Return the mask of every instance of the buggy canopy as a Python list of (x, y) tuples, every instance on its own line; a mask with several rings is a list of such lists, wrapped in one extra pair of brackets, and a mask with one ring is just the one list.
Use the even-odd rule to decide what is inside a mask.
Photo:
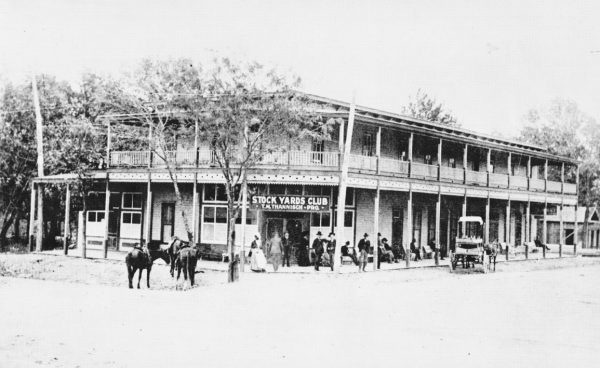
[(465, 217), (460, 217), (458, 221), (459, 223), (462, 222), (476, 222), (480, 224), (480, 225), (483, 224), (483, 221), (481, 217), (477, 216), (463, 216)]

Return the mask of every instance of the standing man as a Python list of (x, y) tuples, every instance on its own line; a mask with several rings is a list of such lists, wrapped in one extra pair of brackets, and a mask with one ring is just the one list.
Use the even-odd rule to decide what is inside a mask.
[(286, 231), (284, 234), (284, 238), (282, 239), (283, 253), (283, 260), (282, 267), (285, 267), (287, 261), (287, 267), (290, 267), (290, 263), (291, 249), (292, 246), (289, 237), (289, 232)]
[(319, 230), (316, 235), (317, 236), (313, 242), (312, 247), (315, 253), (315, 270), (319, 272), (319, 267), (321, 260), (322, 256), (324, 252), (322, 239), (321, 238), (322, 234)]
[(272, 265), (273, 263), (274, 272), (277, 272), (279, 265), (281, 261), (282, 249), (282, 241), (280, 237), (278, 232), (275, 232), (274, 235), (270, 241), (269, 248), (269, 252), (271, 259)]
[(329, 238), (327, 244), (326, 250), (326, 254), (328, 261), (330, 267), (333, 272), (334, 268), (333, 266), (334, 262), (334, 258), (336, 245), (335, 233), (331, 232), (329, 235)]
[(368, 239), (368, 235), (366, 232), (363, 237), (364, 238), (360, 240), (358, 244), (358, 248), (360, 253), (359, 260), (359, 271), (366, 272), (366, 266), (368, 262), (368, 253), (370, 246), (370, 242)]

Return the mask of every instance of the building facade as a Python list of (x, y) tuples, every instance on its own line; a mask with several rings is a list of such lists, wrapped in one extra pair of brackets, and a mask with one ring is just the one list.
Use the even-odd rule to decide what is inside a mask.
[[(424, 245), (433, 240), (444, 254), (452, 245), (457, 233), (458, 217), (468, 215), (481, 216), (485, 222), (485, 241), (518, 244), (533, 240), (537, 231), (531, 223), (542, 217), (542, 237), (548, 239), (547, 228), (543, 219), (548, 211), (566, 213), (560, 209), (577, 206), (578, 163), (553, 155), (540, 147), (490, 136), (450, 126), (442, 125), (364, 107), (356, 107), (352, 132), (348, 131), (351, 104), (315, 96), (310, 97), (326, 117), (340, 118), (329, 141), (305, 141), (284, 150), (267, 155), (248, 175), (249, 203), (244, 225), (240, 218), (236, 227), (236, 245), (248, 247), (254, 233), (268, 239), (274, 232), (288, 231), (293, 243), (301, 243), (302, 233), (308, 233), (311, 241), (319, 230), (326, 235), (336, 227), (337, 193), (340, 184), (345, 143), (350, 145), (343, 233), (338, 235), (338, 240), (348, 240), (355, 245), (365, 232), (373, 239), (378, 232), (393, 244), (407, 247), (413, 239)], [(189, 213), (196, 243), (212, 249), (217, 253), (225, 249), (227, 208), (222, 184), (225, 180), (206, 141), (191, 145), (178, 143), (177, 150), (170, 152), (183, 198), (182, 209), (176, 204), (173, 187), (165, 166), (148, 151), (107, 151), (107, 168), (90, 172), (90, 179), (96, 183), (87, 213), (80, 214), (79, 233), (86, 221), (86, 247), (125, 250), (137, 243), (148, 241), (166, 242), (174, 235), (186, 238), (181, 211)], [(74, 175), (37, 178), (35, 185), (50, 183), (68, 183)], [(577, 218), (567, 219), (563, 218), (578, 226)]]

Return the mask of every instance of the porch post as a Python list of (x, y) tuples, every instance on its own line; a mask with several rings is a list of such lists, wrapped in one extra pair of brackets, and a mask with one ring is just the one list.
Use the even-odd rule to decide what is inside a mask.
[(505, 239), (507, 243), (506, 256), (506, 260), (508, 260), (509, 256), (509, 254), (508, 249), (511, 242), (510, 235), (510, 225), (511, 219), (510, 212), (511, 206), (510, 199), (508, 199), (506, 209), (505, 233)]
[(338, 149), (340, 154), (342, 154), (344, 151), (344, 129), (345, 123), (343, 119), (340, 119), (339, 133), (338, 142)]
[(463, 183), (466, 184), (467, 184), (467, 174), (468, 154), (468, 144), (465, 144), (463, 151)]
[[(466, 190), (463, 198), (462, 211), (462, 215), (460, 216), (464, 217), (467, 216), (467, 197)], [(463, 236), (465, 236), (466, 230), (466, 222), (462, 221), (464, 222), (461, 222), (461, 229)]]
[[(443, 140), (440, 138), (438, 145), (437, 159), (438, 163), (438, 181), (442, 180), (441, 179), (441, 173), (442, 155), (442, 148)], [(436, 241), (438, 241), (438, 239), (436, 236)]]
[(487, 180), (487, 186), (490, 187), (490, 182), (491, 164), (491, 149), (488, 149), (487, 154), (486, 162)]
[(485, 217), (484, 236), (484, 240), (485, 244), (489, 244), (490, 243), (489, 238), (489, 232), (490, 226), (489, 228), (490, 214), (490, 202), (489, 193), (488, 196), (486, 200), (485, 211)]
[(531, 174), (531, 156), (528, 156), (527, 167), (527, 189), (530, 190), (531, 190), (530, 184)]
[[(441, 192), (438, 192), (436, 204), (435, 225), (435, 245), (434, 243), (435, 249), (434, 248), (435, 265), (437, 266), (439, 265), (439, 261), (440, 239), (440, 229), (441, 207)], [(440, 144), (441, 146), (441, 139)]]
[(413, 149), (414, 133), (411, 132), (410, 135), (408, 145), (408, 153), (409, 173), (409, 178), (412, 177), (412, 172), (413, 168), (412, 167), (413, 153)]
[(512, 152), (509, 152), (508, 155), (507, 167), (508, 173), (508, 179), (507, 177), (508, 183), (508, 188), (512, 187), (511, 186), (512, 167)]
[(410, 243), (412, 242), (413, 232), (412, 209), (412, 185), (409, 185), (409, 190), (407, 204), (407, 222), (408, 244), (405, 251), (406, 259), (406, 268), (410, 267), (410, 262), (411, 254)]
[(577, 255), (577, 250), (578, 230), (578, 205), (577, 202), (574, 208), (574, 222), (573, 241), (574, 247), (573, 251), (574, 255)]
[(246, 242), (247, 210), (248, 193), (247, 186), (247, 182), (245, 178), (242, 185), (242, 216), (241, 214), (242, 220), (241, 249), (240, 254), (240, 272), (245, 272), (245, 246)]
[(563, 204), (561, 201), (560, 207), (559, 226), (559, 257), (562, 257), (562, 250), (564, 242), (564, 232), (563, 213)]
[(34, 245), (34, 240), (35, 218), (35, 214), (36, 194), (36, 190), (35, 185), (32, 181), (31, 185), (30, 202), (30, 209), (29, 228), (28, 243), (29, 247), (28, 250), (32, 252)]
[(548, 179), (548, 159), (546, 159), (544, 165), (544, 178), (545, 186), (544, 191), (547, 192), (548, 187), (547, 183)]
[(542, 248), (543, 252), (543, 256), (545, 259), (546, 255), (546, 246), (548, 241), (547, 234), (547, 202), (544, 203), (543, 215), (542, 236), (542, 240), (544, 245)]
[(379, 174), (380, 172), (380, 165), (381, 143), (381, 135), (382, 129), (383, 128), (379, 127), (378, 128), (376, 136), (376, 161), (377, 159), (376, 166), (376, 173)]
[(561, 193), (564, 194), (565, 180), (565, 166), (564, 161), (561, 165)]
[[(197, 223), (198, 215), (198, 201), (197, 184), (197, 180), (198, 174), (194, 173), (193, 193), (192, 202), (192, 225), (193, 243), (194, 247), (197, 243), (197, 233), (198, 227)], [(234, 246), (235, 248), (235, 243)]]
[(109, 168), (110, 166), (110, 161), (111, 141), (111, 124), (110, 119), (107, 119), (107, 141), (106, 164), (106, 168)]
[(575, 209), (575, 221), (574, 242), (574, 250), (575, 256), (577, 253), (577, 247), (578, 233), (577, 229), (578, 225), (577, 220), (578, 205), (579, 191), (579, 165), (577, 165), (576, 170), (576, 179), (575, 177), (576, 185), (576, 191), (577, 197)]
[(145, 236), (147, 244), (152, 240), (152, 213), (153, 197), (151, 189), (151, 175), (152, 174), (148, 173), (147, 186), (146, 209), (146, 214), (145, 218), (146, 222), (146, 234)]
[(44, 225), (43, 208), (43, 188), (40, 182), (37, 185), (37, 223), (36, 246), (36, 252), (42, 252), (43, 232)]
[(107, 172), (106, 176), (105, 195), (105, 206), (104, 210), (105, 218), (104, 239), (103, 243), (104, 247), (103, 257), (107, 259), (108, 247), (108, 239), (109, 217), (109, 206), (110, 200), (109, 179), (109, 175)]
[(379, 208), (380, 196), (379, 179), (377, 182), (377, 186), (375, 194), (374, 203), (374, 231), (373, 231), (375, 243), (373, 246), (373, 270), (377, 271), (379, 262), (378, 261), (379, 242), (380, 240), (378, 235), (379, 231)]
[(68, 255), (68, 242), (70, 230), (70, 187), (69, 183), (66, 184), (65, 204), (65, 208), (64, 231), (64, 255)]
[(529, 244), (531, 241), (531, 219), (530, 215), (531, 211), (530, 210), (530, 202), (528, 199), (526, 207), (525, 226), (525, 242), (527, 243), (526, 252), (526, 258), (528, 258)]

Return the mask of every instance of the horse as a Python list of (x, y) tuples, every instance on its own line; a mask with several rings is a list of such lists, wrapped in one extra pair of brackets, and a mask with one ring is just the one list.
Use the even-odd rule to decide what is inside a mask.
[(171, 262), (166, 251), (161, 249), (155, 250), (150, 250), (147, 248), (141, 248), (137, 246), (129, 252), (125, 258), (128, 274), (129, 288), (133, 288), (132, 282), (135, 272), (139, 270), (137, 288), (140, 289), (140, 282), (143, 270), (146, 269), (147, 273), (147, 287), (150, 288), (150, 274), (153, 262), (159, 258), (163, 259), (168, 264)]
[(174, 276), (174, 269), (175, 269), (179, 252), (181, 249), (189, 247), (189, 242), (185, 242), (180, 240), (177, 236), (174, 236), (169, 244), (168, 250), (168, 254), (170, 261), (170, 273), (173, 278)]
[(195, 276), (195, 272), (199, 251), (196, 247), (186, 247), (180, 249), (177, 255), (176, 261), (177, 271), (177, 282), (179, 279), (183, 268), (184, 279), (186, 282), (189, 276), (191, 286), (194, 287)]

